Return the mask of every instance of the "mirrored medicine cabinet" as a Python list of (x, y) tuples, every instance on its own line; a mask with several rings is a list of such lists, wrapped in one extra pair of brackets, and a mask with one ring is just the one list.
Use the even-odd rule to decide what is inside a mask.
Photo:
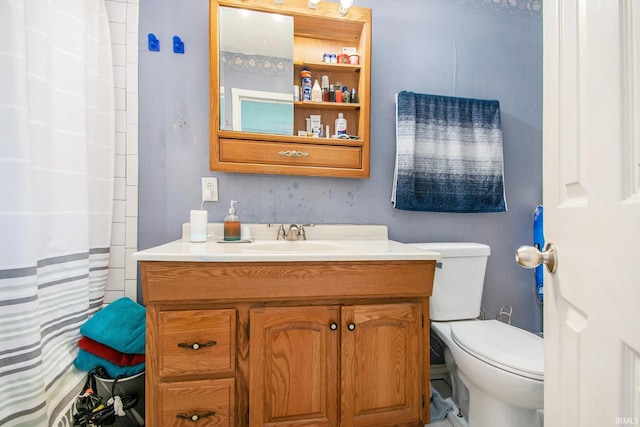
[[(278, 6), (273, 0), (211, 0), (210, 5), (210, 134), (210, 169), (216, 171), (250, 173), (369, 178), (370, 132), (370, 83), (371, 9), (352, 6), (344, 17), (338, 12), (339, 4), (322, 0), (313, 11), (307, 5), (307, 0), (286, 0)], [(357, 102), (312, 101), (294, 97), (294, 87), (301, 87), (301, 72), (308, 68), (312, 81), (322, 82), (324, 76), (331, 86), (347, 86), (349, 92), (356, 90)], [(340, 112), (347, 121), (347, 137), (336, 138), (335, 122)], [(311, 117), (321, 122), (321, 136), (315, 132), (307, 132)], [(337, 58), (332, 62), (325, 54), (334, 54)]]

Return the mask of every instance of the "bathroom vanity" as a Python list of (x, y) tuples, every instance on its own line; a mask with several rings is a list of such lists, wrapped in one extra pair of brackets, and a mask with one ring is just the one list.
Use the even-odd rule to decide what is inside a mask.
[[(387, 239), (385, 226), (318, 226), (309, 232), (309, 241), (275, 241), (275, 235), (249, 243), (219, 243), (213, 237), (205, 243), (173, 242), (133, 254), (140, 264), (147, 316), (146, 357), (146, 424), (152, 426), (261, 426), (272, 425), (307, 426), (419, 426), (429, 422), (429, 303), (438, 253), (425, 251)], [(337, 230), (349, 228), (370, 227), (354, 237)], [(252, 234), (272, 233), (275, 229), (252, 224)]]

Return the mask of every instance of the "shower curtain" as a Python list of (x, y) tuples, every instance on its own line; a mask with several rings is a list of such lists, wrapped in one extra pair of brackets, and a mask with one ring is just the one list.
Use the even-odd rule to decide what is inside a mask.
[(68, 420), (60, 424), (58, 415), (73, 402), (87, 374), (73, 368), (80, 327), (91, 314), (101, 307), (108, 268), (112, 210), (114, 165), (114, 94), (110, 35), (104, 0), (1, 0), (0, 5), (0, 426), (31, 426), (68, 425)]

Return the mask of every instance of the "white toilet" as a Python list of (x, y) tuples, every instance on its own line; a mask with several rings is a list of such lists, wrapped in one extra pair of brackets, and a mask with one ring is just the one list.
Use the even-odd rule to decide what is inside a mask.
[(432, 331), (446, 344), (445, 359), (452, 381), (453, 399), (461, 409), (469, 427), (541, 427), (539, 412), (543, 407), (543, 393), (544, 363), (543, 339), (529, 332), (496, 320), (479, 320), (486, 264), (490, 251), (489, 246), (476, 243), (421, 243), (412, 245), (442, 254), (442, 258), (436, 269), (433, 292), (430, 302), (430, 314)]

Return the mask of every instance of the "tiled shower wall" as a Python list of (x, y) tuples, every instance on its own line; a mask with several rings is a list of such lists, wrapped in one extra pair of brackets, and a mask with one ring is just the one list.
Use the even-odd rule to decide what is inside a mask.
[(131, 256), (137, 249), (138, 189), (138, 13), (139, 9), (138, 0), (105, 0), (110, 26), (112, 46), (115, 101), (115, 130), (116, 134), (115, 149), (115, 171), (114, 208), (109, 270), (105, 296), (105, 303), (111, 302), (125, 295), (135, 301), (137, 297), (137, 267)]

